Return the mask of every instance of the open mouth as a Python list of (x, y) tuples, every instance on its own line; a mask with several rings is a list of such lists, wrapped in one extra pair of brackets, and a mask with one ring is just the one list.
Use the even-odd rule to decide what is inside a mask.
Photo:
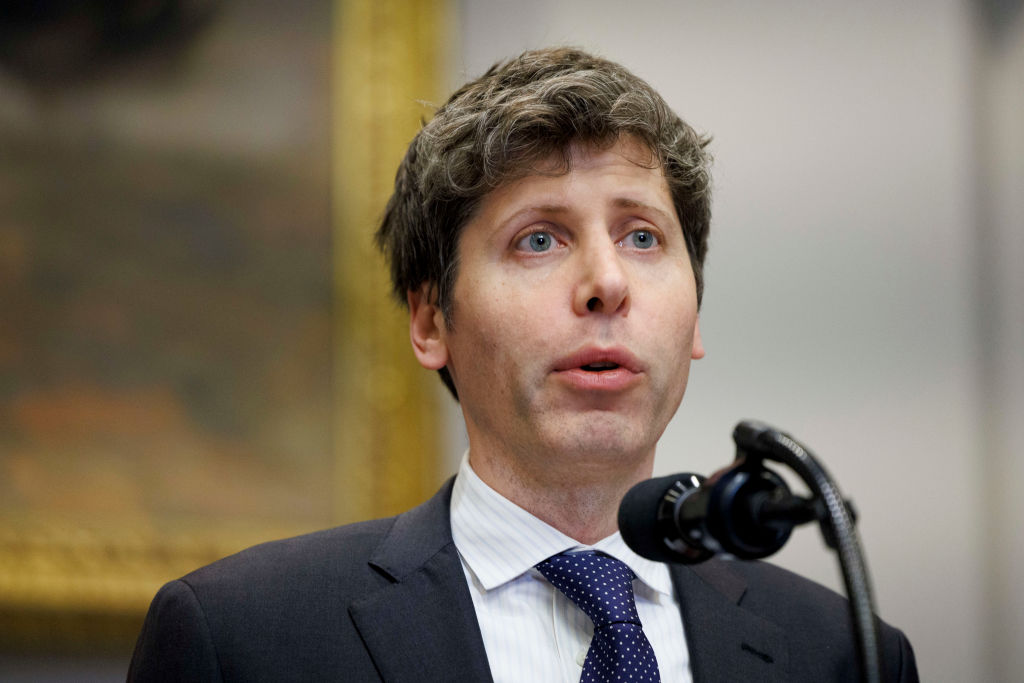
[(642, 383), (645, 369), (642, 363), (625, 347), (610, 347), (602, 348), (595, 345), (586, 347), (574, 352), (555, 362), (552, 368), (559, 381), (576, 391), (592, 398), (597, 393), (603, 393), (607, 396), (619, 394)]
[(580, 369), (590, 372), (599, 372), (618, 369), (620, 365), (613, 362), (597, 362), (584, 365), (582, 365)]
[(588, 346), (571, 353), (555, 362), (552, 367), (554, 372), (575, 374), (581, 377), (588, 377), (595, 381), (599, 379), (604, 383), (611, 382), (614, 377), (622, 376), (624, 382), (631, 376), (643, 374), (644, 368), (637, 358), (625, 347), (613, 347), (603, 348), (595, 346)]

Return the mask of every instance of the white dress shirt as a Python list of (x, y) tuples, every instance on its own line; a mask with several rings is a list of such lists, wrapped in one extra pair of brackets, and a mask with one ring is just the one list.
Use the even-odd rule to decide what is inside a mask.
[(468, 462), (464, 456), (453, 490), (451, 504), (452, 534), (462, 562), (495, 683), (522, 682), (576, 683), (579, 679), (593, 633), (592, 621), (533, 567), (552, 555), (571, 550), (597, 549), (626, 563), (638, 577), (633, 581), (638, 615), (658, 661), (661, 678), (665, 683), (692, 683), (683, 625), (667, 566), (642, 558), (627, 547), (618, 532), (590, 546), (583, 546), (494, 491), (475, 474)]

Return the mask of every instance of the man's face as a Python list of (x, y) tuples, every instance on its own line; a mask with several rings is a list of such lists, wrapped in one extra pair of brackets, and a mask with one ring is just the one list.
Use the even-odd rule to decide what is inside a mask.
[[(447, 326), (434, 306), (425, 313), (423, 294), (411, 296), (414, 346), (421, 363), (433, 369), (447, 365), (458, 391), (473, 454), (551, 462), (556, 455), (567, 455), (578, 464), (612, 462), (626, 458), (652, 459), (655, 444), (683, 397), (691, 359), (703, 356), (697, 325), (695, 282), (681, 229), (662, 170), (640, 166), (651, 158), (647, 150), (628, 138), (603, 151), (584, 146), (572, 148), (572, 172), (559, 175), (532, 175), (506, 184), (487, 194), (461, 234), (451, 321)], [(417, 339), (417, 311), (429, 334)]]

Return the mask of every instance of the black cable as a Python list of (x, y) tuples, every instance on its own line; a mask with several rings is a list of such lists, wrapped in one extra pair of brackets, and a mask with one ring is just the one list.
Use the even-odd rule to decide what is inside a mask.
[(811, 490), (812, 494), (824, 503), (826, 518), (822, 520), (826, 541), (837, 550), (851, 611), (861, 667), (862, 680), (868, 683), (881, 683), (881, 656), (878, 640), (878, 632), (868, 572), (856, 532), (852, 515), (829, 474), (809, 450), (790, 436), (756, 422), (741, 422), (734, 432), (734, 438), (741, 449), (750, 448), (751, 443), (740, 431), (744, 430), (755, 435), (753, 442), (762, 456), (790, 466)]

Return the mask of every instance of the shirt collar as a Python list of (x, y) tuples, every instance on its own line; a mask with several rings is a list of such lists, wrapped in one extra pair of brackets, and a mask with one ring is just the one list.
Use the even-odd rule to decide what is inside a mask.
[(461, 557), (485, 590), (491, 590), (520, 576), (548, 557), (567, 551), (597, 550), (623, 561), (653, 591), (672, 597), (673, 589), (667, 566), (641, 557), (632, 551), (617, 532), (590, 546), (581, 544), (512, 502), (483, 482), (470, 466), (467, 452), (463, 458), (453, 488), (451, 503), (451, 519), (453, 539)]

